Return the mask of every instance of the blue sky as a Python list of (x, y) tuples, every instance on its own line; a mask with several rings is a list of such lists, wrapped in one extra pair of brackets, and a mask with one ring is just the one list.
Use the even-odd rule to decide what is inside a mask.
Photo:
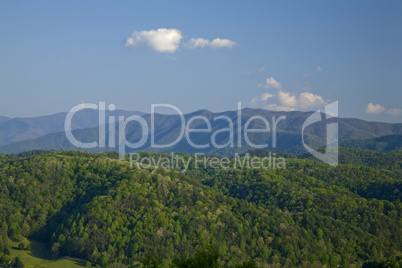
[[(44, 115), (65, 111), (82, 102), (97, 103), (101, 101), (115, 104), (118, 109), (149, 111), (151, 103), (170, 103), (187, 112), (205, 108), (213, 111), (236, 110), (238, 100), (244, 106), (280, 110), (315, 110), (320, 106), (339, 100), (339, 116), (361, 118), (373, 121), (402, 122), (402, 1), (169, 1), (27, 1), (0, 1), (0, 87), (1, 91), (0, 114), (11, 117)], [(134, 45), (126, 45), (129, 37), (134, 39)]]

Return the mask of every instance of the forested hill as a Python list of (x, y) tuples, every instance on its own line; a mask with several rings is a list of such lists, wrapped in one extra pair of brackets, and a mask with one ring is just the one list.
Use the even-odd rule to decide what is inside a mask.
[[(399, 170), (362, 165), (342, 164), (335, 168), (311, 159), (286, 158), (286, 168), (267, 169), (239, 168), (216, 169), (191, 166), (185, 173), (181, 170), (159, 169), (155, 172), (118, 160), (115, 152), (92, 154), (86, 152), (67, 151), (63, 152), (43, 152), (21, 155), (0, 155), (0, 260), (7, 259), (8, 238), (16, 240), (26, 237), (50, 243), (51, 253), (55, 256), (77, 256), (90, 261), (93, 265), (123, 267), (139, 264), (151, 256), (158, 266), (169, 267), (174, 259), (193, 255), (197, 249), (215, 248), (219, 258), (219, 264), (233, 266), (251, 259), (259, 265), (270, 264), (276, 267), (359, 267), (387, 261), (396, 265), (401, 264), (402, 232), (402, 181)], [(163, 154), (142, 153), (144, 157), (157, 157)], [(179, 154), (187, 160), (193, 156)]]
[[(347, 148), (339, 147), (339, 155), (338, 159), (339, 163), (343, 164), (347, 164), (367, 166), (379, 169), (386, 170), (390, 169), (392, 170), (402, 172), (402, 150), (394, 150), (383, 153), (377, 151), (365, 149), (351, 148)], [(298, 155), (291, 154), (278, 151), (267, 150), (263, 149), (254, 149), (247, 152), (250, 156), (267, 157), (274, 155), (278, 157), (292, 158), (309, 159), (316, 159), (309, 153)], [(323, 153), (325, 151), (319, 150)]]

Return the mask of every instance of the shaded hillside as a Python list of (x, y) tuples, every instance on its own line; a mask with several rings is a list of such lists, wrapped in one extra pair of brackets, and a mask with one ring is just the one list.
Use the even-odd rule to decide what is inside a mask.
[(378, 137), (370, 139), (356, 139), (346, 140), (341, 142), (341, 146), (346, 147), (353, 148), (357, 148), (373, 150), (381, 152), (387, 152), (393, 150), (401, 150), (402, 148), (402, 136), (401, 134), (398, 134), (394, 135), (388, 135), (380, 137)]

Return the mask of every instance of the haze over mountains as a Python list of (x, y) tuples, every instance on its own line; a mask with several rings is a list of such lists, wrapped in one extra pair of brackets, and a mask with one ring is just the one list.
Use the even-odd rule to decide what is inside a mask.
[[(160, 145), (172, 143), (179, 137), (183, 126), (179, 114), (154, 114), (155, 129), (151, 134), (151, 114), (118, 110), (106, 113), (106, 120), (111, 116), (118, 120), (118, 116), (128, 117), (132, 115), (141, 115), (150, 129), (145, 144), (136, 149), (126, 148), (126, 152), (140, 151), (152, 151), (214, 154), (219, 155), (230, 155), (236, 152), (242, 153), (253, 148), (245, 140), (244, 131), (239, 135), (239, 121), (242, 132), (246, 127), (247, 121), (254, 116), (261, 116), (269, 122), (270, 133), (249, 133), (248, 137), (253, 144), (262, 145), (267, 143), (266, 149), (270, 149), (297, 154), (306, 152), (302, 143), (302, 125), (313, 112), (277, 112), (259, 109), (246, 109), (241, 110), (240, 121), (238, 111), (229, 111), (217, 113), (206, 110), (201, 110), (184, 115), (186, 125), (191, 118), (203, 116), (211, 123), (211, 131), (207, 133), (198, 132), (189, 134), (190, 141), (197, 145), (205, 145), (206, 148), (194, 148), (184, 136), (171, 147), (156, 149), (151, 146), (151, 135), (155, 136), (155, 143)], [(39, 149), (70, 150), (84, 150), (75, 146), (66, 138), (64, 130), (65, 112), (52, 115), (28, 118), (0, 118), (0, 153), (18, 153), (24, 151)], [(359, 119), (349, 118), (333, 118), (326, 122), (322, 116), (323, 121), (312, 124), (304, 129), (304, 141), (312, 147), (317, 148), (325, 146), (326, 124), (330, 122), (338, 122), (339, 128), (339, 144), (343, 147), (372, 149), (378, 151), (388, 151), (402, 148), (402, 123), (394, 123), (370, 122)], [(86, 109), (80, 111), (73, 117), (72, 126), (74, 136), (78, 141), (85, 142), (99, 141), (99, 118), (98, 111)], [(143, 130), (137, 121), (127, 123), (125, 136), (128, 142), (135, 143), (143, 137)], [(119, 123), (115, 123), (115, 146), (110, 146), (109, 126), (106, 126), (105, 138), (106, 143), (104, 148), (93, 148), (85, 150), (95, 152), (112, 150), (117, 151), (120, 143), (119, 138)], [(195, 119), (191, 124), (191, 129), (206, 129), (207, 125), (203, 120)], [(257, 119), (249, 122), (248, 129), (254, 129), (265, 128), (263, 121)], [(273, 148), (273, 127), (276, 119), (277, 124), (276, 145)], [(233, 123), (233, 138), (227, 130), (230, 126), (229, 120)], [(233, 141), (233, 146), (222, 146), (230, 142), (231, 137)], [(216, 142), (220, 146), (212, 146), (212, 139)], [(285, 119), (277, 120), (281, 116), (285, 116)]]
[[(4, 116), (0, 116), (0, 145), (5, 145), (20, 141), (33, 139), (47, 134), (59, 132), (64, 132), (64, 123), (67, 113), (68, 112), (63, 112), (45, 116), (17, 118), (9, 118)], [(79, 129), (90, 128), (98, 126), (99, 122), (98, 118), (99, 116), (97, 111), (90, 109), (84, 109), (77, 112), (74, 117), (72, 123), (72, 129)], [(116, 110), (112, 112), (107, 111), (106, 116), (130, 116), (135, 114), (142, 115), (143, 113), (136, 111), (132, 112), (121, 110)]]

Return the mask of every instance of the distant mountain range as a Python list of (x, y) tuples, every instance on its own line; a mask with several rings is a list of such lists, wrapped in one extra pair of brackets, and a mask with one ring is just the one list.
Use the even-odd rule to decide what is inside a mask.
[[(64, 132), (64, 123), (67, 113), (57, 113), (52, 115), (35, 117), (19, 118), (11, 118), (0, 116), (0, 146), (20, 141), (29, 140), (34, 139), (51, 133)], [(90, 109), (84, 109), (77, 112), (74, 116), (72, 122), (72, 129), (79, 129), (92, 128), (98, 126), (99, 122), (98, 117), (98, 111)], [(121, 110), (116, 110), (112, 112), (107, 111), (106, 116), (112, 115), (115, 116), (125, 116), (125, 117), (136, 114), (139, 115), (144, 115), (140, 112), (132, 112)]]
[[(184, 137), (172, 147), (159, 149), (151, 147), (151, 128), (146, 142), (138, 148), (132, 149), (127, 147), (125, 152), (144, 151), (199, 153), (222, 155), (231, 155), (235, 152), (242, 153), (252, 149), (247, 143), (243, 132), (239, 135), (239, 127), (244, 130), (247, 124), (249, 129), (264, 128), (263, 121), (258, 119), (247, 123), (249, 119), (255, 116), (265, 118), (270, 124), (271, 133), (249, 133), (248, 138), (255, 144), (268, 144), (267, 148), (284, 152), (299, 154), (306, 152), (302, 143), (302, 125), (313, 112), (277, 112), (259, 109), (241, 109), (241, 118), (236, 110), (216, 113), (206, 110), (201, 110), (184, 115), (186, 124), (192, 118), (203, 116), (211, 123), (211, 131), (207, 133), (190, 133), (189, 137), (194, 144), (210, 146), (199, 149), (193, 147)], [(66, 113), (60, 113), (55, 115), (29, 118), (17, 118), (11, 119), (0, 116), (0, 153), (17, 153), (36, 149), (73, 150), (84, 150), (71, 144), (64, 132), (64, 122)], [(310, 147), (317, 148), (325, 146), (326, 128), (327, 123), (337, 122), (339, 126), (339, 134), (340, 146), (344, 147), (370, 149), (384, 152), (396, 149), (402, 149), (402, 123), (394, 123), (368, 122), (363, 120), (350, 118), (333, 118), (327, 121), (323, 120), (306, 127), (304, 134), (305, 141)], [(73, 134), (76, 139), (82, 142), (90, 142), (97, 141), (99, 137), (98, 114), (96, 110), (84, 110), (76, 114), (73, 120)], [(181, 129), (181, 120), (178, 115), (154, 114), (155, 128), (152, 133), (155, 138), (155, 144), (168, 144), (178, 139)], [(139, 141), (143, 136), (142, 128), (138, 122), (134, 121), (127, 124), (125, 136), (128, 142), (134, 143)], [(116, 147), (108, 146), (109, 140), (113, 139), (109, 132), (109, 126), (105, 127), (106, 147), (100, 148), (84, 149), (91, 152), (108, 151), (118, 151), (119, 124), (116, 122), (114, 143)], [(140, 115), (150, 127), (151, 125), (151, 115), (139, 112), (115, 111), (105, 114), (109, 116), (121, 116)], [(281, 115), (287, 118), (277, 122), (276, 147), (273, 147), (273, 117), (277, 120)], [(204, 129), (208, 126), (204, 121), (198, 119), (191, 123), (191, 129)], [(212, 137), (218, 145), (223, 145), (233, 139), (233, 147), (217, 148), (212, 145)], [(232, 123), (233, 137), (223, 129), (231, 127), (230, 120)], [(237, 146), (240, 140), (241, 146)]]
[(1, 123), (5, 121), (10, 120), (10, 118), (4, 116), (0, 116), (0, 123)]

